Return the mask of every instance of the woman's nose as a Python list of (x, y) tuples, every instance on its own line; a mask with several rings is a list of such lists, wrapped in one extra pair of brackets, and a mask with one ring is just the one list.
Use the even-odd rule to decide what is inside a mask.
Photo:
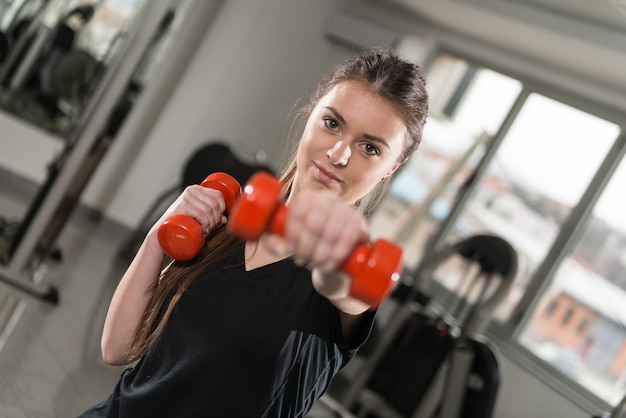
[(331, 164), (345, 166), (348, 162), (351, 155), (351, 149), (349, 143), (342, 141), (338, 141), (333, 148), (327, 151), (327, 155), (331, 163)]

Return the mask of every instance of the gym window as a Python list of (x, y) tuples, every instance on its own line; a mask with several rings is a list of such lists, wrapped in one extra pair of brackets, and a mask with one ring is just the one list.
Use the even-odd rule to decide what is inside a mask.
[[(515, 77), (448, 53), (441, 53), (432, 60), (426, 75), (431, 97), (431, 115), (425, 127), (421, 149), (399, 172), (371, 221), (374, 234), (389, 237), (404, 246), (407, 274), (415, 272), (421, 260), (433, 249), (475, 234), (488, 233), (498, 235), (510, 242), (517, 251), (520, 261), (520, 271), (507, 300), (499, 306), (487, 332), (511, 359), (531, 368), (545, 380), (580, 405), (606, 409), (617, 404), (626, 389), (626, 358), (619, 354), (626, 349), (626, 236), (626, 201), (622, 198), (626, 185), (626, 139), (623, 118), (609, 109), (530, 79)], [(561, 366), (564, 358), (574, 358), (567, 370)]]

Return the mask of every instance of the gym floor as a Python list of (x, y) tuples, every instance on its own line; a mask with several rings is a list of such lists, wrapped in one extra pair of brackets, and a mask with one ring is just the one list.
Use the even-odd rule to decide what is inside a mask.
[[(124, 368), (107, 366), (101, 361), (99, 344), (103, 321), (109, 301), (116, 285), (129, 261), (127, 256), (118, 254), (129, 232), (109, 221), (98, 219), (84, 210), (75, 210), (58, 238), (57, 245), (63, 256), (61, 262), (49, 265), (41, 283), (57, 286), (60, 293), (60, 303), (55, 305), (24, 295), (0, 282), (0, 303), (17, 302), (16, 313), (9, 325), (0, 331), (0, 416), (4, 418), (48, 418), (75, 417), (86, 408), (108, 396)], [(37, 190), (35, 186), (5, 173), (0, 173), (0, 215), (2, 219), (19, 221)], [(311, 418), (338, 417), (317, 404), (308, 416)]]
[[(106, 366), (99, 356), (99, 336), (109, 299), (127, 261), (117, 256), (117, 251), (125, 230), (91, 218), (77, 210), (60, 234), (57, 244), (64, 258), (60, 263), (47, 265), (48, 270), (43, 276), (43, 283), (56, 286), (60, 293), (60, 304), (53, 305), (11, 290), (4, 284), (0, 285), (0, 294), (5, 302), (9, 298), (20, 300), (14, 320), (4, 331), (0, 340), (0, 416), (9, 418), (45, 418), (74, 417), (90, 405), (105, 397), (112, 389), (123, 368)], [(29, 184), (20, 184), (20, 180), (1, 178), (0, 179), (0, 217), (11, 220), (20, 220), (36, 190)]]

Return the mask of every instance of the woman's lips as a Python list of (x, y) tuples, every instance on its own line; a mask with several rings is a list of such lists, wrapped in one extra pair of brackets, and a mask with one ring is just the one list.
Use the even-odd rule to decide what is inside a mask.
[(331, 182), (341, 183), (342, 181), (332, 173), (325, 169), (320, 165), (316, 163), (314, 163), (318, 173), (318, 177), (323, 181), (327, 183), (333, 183)]

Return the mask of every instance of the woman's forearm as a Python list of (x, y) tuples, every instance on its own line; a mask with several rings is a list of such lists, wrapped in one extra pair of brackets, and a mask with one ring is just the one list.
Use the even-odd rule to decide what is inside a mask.
[(154, 286), (160, 277), (162, 266), (165, 256), (158, 243), (155, 231), (150, 231), (138, 251), (119, 283), (113, 296), (106, 317), (101, 342), (102, 357), (106, 364), (119, 365), (127, 364), (127, 356), (131, 347), (136, 330), (145, 309), (151, 298)]

